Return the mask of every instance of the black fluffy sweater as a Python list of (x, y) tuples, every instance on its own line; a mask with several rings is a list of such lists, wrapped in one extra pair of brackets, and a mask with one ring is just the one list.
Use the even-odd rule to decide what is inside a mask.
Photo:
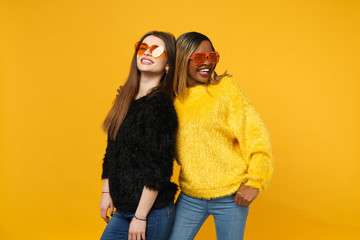
[(110, 193), (115, 207), (121, 211), (135, 212), (137, 208), (144, 186), (150, 189), (159, 191), (159, 192), (152, 209), (156, 209), (164, 207), (174, 201), (174, 197), (177, 191), (177, 185), (170, 181), (173, 169), (173, 161), (175, 149), (175, 136), (177, 128), (177, 116), (170, 96), (165, 92), (157, 91), (152, 93), (139, 99), (132, 101), (127, 114), (118, 132), (115, 141), (109, 138), (103, 163), (102, 179), (109, 178), (109, 183)]

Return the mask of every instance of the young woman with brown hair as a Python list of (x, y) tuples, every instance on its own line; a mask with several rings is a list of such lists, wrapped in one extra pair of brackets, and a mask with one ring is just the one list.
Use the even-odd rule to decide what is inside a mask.
[[(173, 81), (175, 69), (175, 40), (173, 35), (168, 33), (153, 31), (144, 35), (136, 45), (128, 78), (125, 84), (121, 87), (112, 107), (105, 120), (103, 126), (108, 135), (108, 140), (106, 152), (103, 163), (102, 179), (104, 179), (101, 202), (101, 216), (108, 223), (101, 239), (124, 239), (137, 240), (141, 239), (156, 240), (166, 239), (173, 224), (175, 213), (173, 200), (177, 190), (177, 185), (169, 181), (172, 174), (176, 130), (177, 126), (177, 116), (172, 102), (173, 94)], [(111, 220), (106, 214), (110, 210)], [(113, 215), (114, 207), (117, 209)]]

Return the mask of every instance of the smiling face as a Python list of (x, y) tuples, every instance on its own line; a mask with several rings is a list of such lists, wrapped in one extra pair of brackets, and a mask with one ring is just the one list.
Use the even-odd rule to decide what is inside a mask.
[[(201, 66), (196, 66), (192, 60), (189, 61), (187, 77), (187, 83), (188, 87), (192, 87), (197, 85), (199, 84), (203, 84), (207, 83), (210, 79), (211, 75), (215, 68), (215, 64), (211, 63), (209, 59), (207, 58), (203, 65), (199, 65)], [(200, 43), (200, 44), (198, 48), (196, 49), (194, 53), (201, 52), (210, 52), (215, 50), (212, 47), (210, 42), (206, 40), (205, 40)]]
[[(162, 75), (169, 67), (167, 63), (167, 57), (164, 53), (162, 57), (156, 58), (153, 57), (149, 47), (142, 55), (137, 55), (137, 66), (138, 70), (142, 73), (151, 74), (156, 74)], [(165, 43), (159, 38), (155, 36), (151, 35), (145, 38), (141, 43), (145, 43), (149, 46), (156, 45), (160, 47), (165, 49)]]

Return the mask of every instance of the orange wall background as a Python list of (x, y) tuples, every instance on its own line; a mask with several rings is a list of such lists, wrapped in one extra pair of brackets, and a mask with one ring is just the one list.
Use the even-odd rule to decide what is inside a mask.
[[(248, 1), (242, 0), (154, 1), (107, 1), (81, 0), (43, 1), (0, 0), (0, 239), (99, 239), (106, 224), (100, 217), (99, 207), (101, 194), (101, 165), (106, 143), (106, 136), (100, 126), (116, 94), (117, 87), (123, 83), (128, 73), (134, 44), (145, 32), (152, 30), (170, 31), (177, 37), (182, 33), (195, 30), (208, 35), (221, 55), (218, 72), (229, 70), (260, 113), (271, 133), (275, 160), (275, 171), (271, 187), (252, 204), (244, 239), (360, 239), (360, 162), (359, 136), (360, 108), (360, 2), (356, 0), (306, 0), (298, 1), (270, 0)], [(213, 222), (210, 218), (202, 228), (196, 239), (216, 240)], [(176, 166), (174, 180), (180, 170)]]

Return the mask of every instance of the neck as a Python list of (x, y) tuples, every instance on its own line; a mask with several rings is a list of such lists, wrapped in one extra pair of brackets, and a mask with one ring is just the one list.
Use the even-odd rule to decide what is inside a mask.
[(188, 88), (190, 88), (200, 85), (206, 85), (206, 82), (202, 83), (194, 80), (190, 78), (187, 78), (187, 82), (186, 83)]
[(197, 86), (199, 83), (196, 82), (190, 79), (187, 79), (187, 87), (189, 88)]
[(150, 91), (152, 89), (159, 85), (162, 75), (156, 74), (157, 75), (153, 74), (141, 73), (140, 80), (139, 89), (136, 99), (140, 98), (148, 94)]

